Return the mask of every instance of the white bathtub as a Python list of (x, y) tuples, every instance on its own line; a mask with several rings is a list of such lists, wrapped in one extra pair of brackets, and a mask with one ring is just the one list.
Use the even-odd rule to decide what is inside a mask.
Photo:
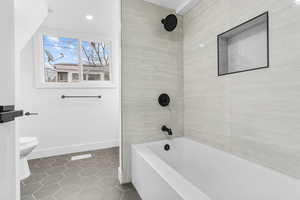
[[(132, 181), (143, 200), (240, 200), (300, 200), (300, 181), (263, 167), (207, 146), (186, 138), (176, 138), (176, 139), (136, 145), (132, 145)], [(165, 151), (163, 147), (168, 143), (171, 147), (169, 151)]]

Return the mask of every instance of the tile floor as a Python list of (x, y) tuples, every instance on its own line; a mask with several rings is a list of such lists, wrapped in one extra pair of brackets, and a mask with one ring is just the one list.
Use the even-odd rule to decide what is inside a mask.
[(133, 186), (131, 184), (121, 185), (118, 183), (117, 174), (118, 163), (119, 159), (118, 148), (109, 148), (111, 149), (100, 150), (84, 153), (91, 153), (92, 157), (87, 159), (71, 161), (71, 156), (83, 154), (83, 153), (71, 154), (33, 160), (29, 161), (29, 164), (32, 174), (29, 178), (21, 181), (21, 200), (141, 200)]

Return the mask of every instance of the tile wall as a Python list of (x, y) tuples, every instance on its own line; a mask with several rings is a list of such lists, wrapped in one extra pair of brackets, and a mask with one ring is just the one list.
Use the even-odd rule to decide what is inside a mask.
[[(202, 0), (198, 6), (194, 8), (183, 17), (184, 35), (184, 134), (201, 142), (223, 150), (294, 177), (300, 178), (300, 74), (300, 5), (296, 5), (294, 0), (254, 0), (250, 1), (232, 0)], [(266, 11), (269, 11), (270, 23), (270, 68), (218, 77), (217, 72), (217, 35)]]

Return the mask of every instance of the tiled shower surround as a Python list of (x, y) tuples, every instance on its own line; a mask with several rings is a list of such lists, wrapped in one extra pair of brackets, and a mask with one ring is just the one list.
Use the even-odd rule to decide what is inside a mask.
[[(295, 0), (202, 0), (198, 6), (194, 8), (183, 17), (184, 35), (184, 131), (185, 135), (201, 142), (215, 147), (297, 178), (300, 178), (300, 102), (300, 47), (299, 43), (300, 39), (300, 6), (295, 4)], [(217, 35), (234, 27), (266, 11), (269, 11), (270, 23), (270, 68), (217, 77)]]
[[(162, 125), (166, 125), (172, 129), (175, 136), (183, 136), (183, 78), (182, 55), (182, 17), (179, 16), (179, 23), (175, 31), (171, 32), (167, 32), (163, 27), (161, 20), (174, 11), (163, 8), (141, 0), (122, 0), (122, 124), (122, 161), (123, 159), (122, 168), (124, 181), (130, 181), (130, 164), (131, 144), (140, 143), (157, 140), (165, 139), (166, 135), (160, 131)], [(169, 93), (171, 102), (169, 107), (161, 107), (158, 103), (158, 98), (161, 93)]]
[[(176, 136), (184, 135), (201, 142), (281, 172), (293, 177), (300, 178), (300, 103), (300, 46), (298, 42), (300, 38), (300, 5), (296, 5), (294, 0), (254, 0), (250, 1), (242, 0), (203, 0), (183, 17), (179, 16), (179, 25), (175, 32), (166, 32), (160, 23), (160, 19), (173, 12), (140, 0), (122, 0), (122, 75), (123, 155), (122, 169), (125, 181), (130, 181), (130, 144), (146, 142), (165, 138), (160, 129), (161, 124), (166, 124), (173, 128)], [(270, 68), (217, 77), (217, 35), (267, 11), (269, 12), (270, 56)], [(170, 109), (162, 108), (157, 104), (157, 97), (162, 92), (168, 92), (171, 97), (171, 104)], [(183, 66), (181, 58), (183, 54)]]

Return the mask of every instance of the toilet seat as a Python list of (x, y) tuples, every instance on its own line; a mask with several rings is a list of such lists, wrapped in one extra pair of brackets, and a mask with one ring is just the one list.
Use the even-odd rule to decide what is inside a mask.
[(30, 171), (27, 160), (27, 156), (37, 147), (38, 143), (38, 139), (34, 137), (20, 137), (19, 141), (20, 151), (20, 161), (19, 159), (20, 166), (19, 171), (20, 169), (19, 179), (22, 180), (30, 176)]
[(20, 157), (22, 158), (28, 155), (38, 144), (38, 142), (37, 138), (33, 137), (21, 137), (20, 140)]

